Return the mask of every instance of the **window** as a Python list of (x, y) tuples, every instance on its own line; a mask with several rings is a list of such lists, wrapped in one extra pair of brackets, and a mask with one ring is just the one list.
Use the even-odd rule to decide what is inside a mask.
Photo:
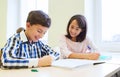
[[(12, 35), (14, 34), (12, 33), (15, 33), (17, 28), (22, 27), (24, 27), (25, 29), (26, 21), (27, 17), (29, 12), (32, 10), (41, 10), (47, 13), (48, 15), (48, 0), (8, 0), (8, 4), (6, 5), (8, 5), (7, 16), (7, 39)], [(46, 35), (41, 39), (44, 43), (47, 43), (47, 39), (48, 35), (47, 34), (49, 33), (44, 34)]]
[(120, 10), (117, 8), (120, 7), (120, 1), (118, 0), (102, 0), (102, 40), (108, 42), (120, 42), (120, 19), (119, 21), (120, 17)]
[(95, 36), (97, 44), (101, 47), (101, 49), (108, 51), (120, 51), (120, 28), (119, 24), (120, 25), (119, 21), (120, 15), (120, 10), (118, 8), (120, 7), (120, 3), (119, 5), (120, 1), (118, 0), (97, 0), (96, 3), (97, 8), (96, 9), (96, 32)]

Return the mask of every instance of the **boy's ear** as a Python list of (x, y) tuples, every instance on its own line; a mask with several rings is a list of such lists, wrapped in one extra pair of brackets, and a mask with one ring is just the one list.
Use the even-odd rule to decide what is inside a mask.
[(31, 26), (29, 22), (26, 23), (26, 28), (29, 28)]

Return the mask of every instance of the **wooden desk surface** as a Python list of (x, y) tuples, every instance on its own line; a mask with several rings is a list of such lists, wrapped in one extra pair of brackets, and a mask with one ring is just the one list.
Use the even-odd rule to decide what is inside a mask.
[(47, 67), (35, 68), (33, 68), (38, 70), (38, 72), (32, 72), (31, 69), (18, 69), (6, 70), (0, 69), (0, 77), (109, 77), (116, 73), (116, 72), (120, 70), (120, 65), (109, 64), (103, 63), (105, 64), (94, 65), (90, 65), (77, 68), (73, 69), (60, 68), (56, 67)]

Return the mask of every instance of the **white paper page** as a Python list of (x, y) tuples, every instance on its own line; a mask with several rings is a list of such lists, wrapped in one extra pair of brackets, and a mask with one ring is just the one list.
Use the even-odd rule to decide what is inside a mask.
[(55, 60), (52, 64), (52, 66), (60, 67), (69, 68), (74, 68), (86, 65), (95, 65), (104, 63), (110, 60), (111, 60), (111, 56), (109, 56), (101, 55), (99, 59), (98, 60), (94, 60), (80, 59), (60, 59), (56, 61)]
[(86, 65), (92, 65), (93, 63), (93, 61), (86, 60), (82, 59), (83, 60), (79, 59), (60, 59), (58, 60), (53, 62), (52, 65), (52, 66), (59, 67), (70, 68), (74, 68)]

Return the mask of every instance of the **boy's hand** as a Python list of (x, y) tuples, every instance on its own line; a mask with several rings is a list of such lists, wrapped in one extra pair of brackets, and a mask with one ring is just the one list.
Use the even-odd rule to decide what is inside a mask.
[(45, 56), (41, 58), (40, 58), (38, 62), (38, 66), (40, 67), (49, 66), (51, 65), (52, 61), (53, 60), (51, 56)]

